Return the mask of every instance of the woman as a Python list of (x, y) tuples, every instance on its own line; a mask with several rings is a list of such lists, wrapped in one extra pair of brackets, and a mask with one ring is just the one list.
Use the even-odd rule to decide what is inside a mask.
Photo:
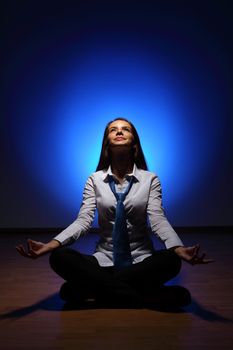
[[(134, 125), (124, 118), (117, 118), (107, 124), (104, 135), (99, 163), (95, 172), (88, 179), (85, 186), (82, 203), (78, 217), (73, 223), (48, 243), (44, 243), (28, 240), (28, 251), (21, 245), (15, 247), (21, 255), (31, 258), (36, 258), (50, 252), (50, 264), (53, 270), (66, 281), (61, 288), (60, 295), (63, 299), (73, 303), (83, 302), (87, 298), (93, 298), (98, 302), (107, 302), (122, 305), (165, 307), (178, 307), (188, 305), (191, 300), (190, 294), (185, 288), (178, 286), (164, 286), (164, 284), (179, 273), (182, 259), (191, 264), (205, 264), (214, 260), (205, 258), (205, 254), (199, 255), (199, 244), (186, 248), (167, 220), (162, 207), (161, 188), (159, 180), (155, 174), (148, 171), (138, 135)], [(86, 255), (67, 247), (90, 229), (97, 208), (100, 231), (100, 239), (93, 255)], [(149, 219), (151, 230), (164, 242), (166, 249), (155, 251), (150, 238), (147, 219)]]

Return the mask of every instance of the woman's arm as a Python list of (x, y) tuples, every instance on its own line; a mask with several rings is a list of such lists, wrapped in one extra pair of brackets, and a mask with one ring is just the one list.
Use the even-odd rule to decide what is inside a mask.
[(90, 176), (87, 181), (84, 188), (82, 203), (79, 212), (77, 219), (70, 225), (53, 239), (57, 240), (61, 245), (65, 245), (73, 243), (76, 240), (82, 235), (86, 233), (91, 227), (94, 218), (96, 207), (96, 197), (93, 180), (91, 176)]
[(147, 207), (147, 213), (151, 228), (153, 233), (157, 235), (160, 240), (164, 243), (167, 249), (177, 246), (183, 246), (183, 243), (168, 221), (165, 215), (164, 210), (162, 206), (162, 191), (160, 182), (158, 177), (155, 174), (152, 179), (150, 189)]
[(171, 249), (183, 260), (193, 265), (198, 264), (206, 264), (215, 261), (212, 259), (206, 259), (206, 253), (199, 254), (200, 248), (199, 243), (191, 247), (185, 247), (180, 239), (177, 234), (171, 226), (166, 217), (162, 205), (162, 194), (161, 185), (159, 179), (155, 176), (152, 180), (150, 192), (147, 209), (147, 212), (151, 226), (152, 232), (156, 234), (165, 244), (166, 248)]

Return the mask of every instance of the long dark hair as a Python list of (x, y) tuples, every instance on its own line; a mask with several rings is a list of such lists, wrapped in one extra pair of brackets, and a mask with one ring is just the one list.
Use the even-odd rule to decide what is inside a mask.
[(107, 169), (111, 163), (111, 156), (109, 151), (108, 142), (108, 130), (111, 123), (118, 120), (122, 120), (127, 122), (131, 126), (133, 135), (134, 137), (134, 143), (133, 147), (134, 155), (133, 153), (134, 162), (138, 168), (145, 170), (149, 170), (148, 169), (143, 151), (141, 146), (139, 137), (135, 127), (134, 126), (131, 122), (124, 118), (116, 118), (107, 124), (105, 129), (103, 138), (101, 151), (99, 161), (97, 166), (96, 171), (103, 170)]

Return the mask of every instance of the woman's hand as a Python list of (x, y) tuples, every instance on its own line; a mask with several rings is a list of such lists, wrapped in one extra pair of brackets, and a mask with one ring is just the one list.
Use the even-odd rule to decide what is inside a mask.
[(196, 246), (188, 247), (178, 247), (174, 249), (175, 252), (180, 258), (189, 263), (192, 265), (201, 264), (207, 264), (213, 262), (214, 262), (214, 260), (210, 258), (211, 259), (205, 259), (206, 255), (207, 254), (203, 253), (200, 255), (199, 256), (200, 245), (198, 244), (194, 245)]
[(39, 242), (29, 239), (27, 241), (27, 250), (25, 249), (23, 245), (20, 245), (16, 246), (16, 250), (23, 256), (28, 258), (35, 259), (45, 254), (50, 252), (54, 249), (58, 248), (60, 245), (60, 243), (59, 242), (55, 240), (51, 240), (50, 242), (46, 243)]

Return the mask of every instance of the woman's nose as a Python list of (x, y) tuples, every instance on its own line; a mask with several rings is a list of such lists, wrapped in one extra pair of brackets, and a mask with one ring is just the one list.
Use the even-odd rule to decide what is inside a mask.
[(118, 129), (116, 134), (123, 134), (122, 130), (120, 129)]

